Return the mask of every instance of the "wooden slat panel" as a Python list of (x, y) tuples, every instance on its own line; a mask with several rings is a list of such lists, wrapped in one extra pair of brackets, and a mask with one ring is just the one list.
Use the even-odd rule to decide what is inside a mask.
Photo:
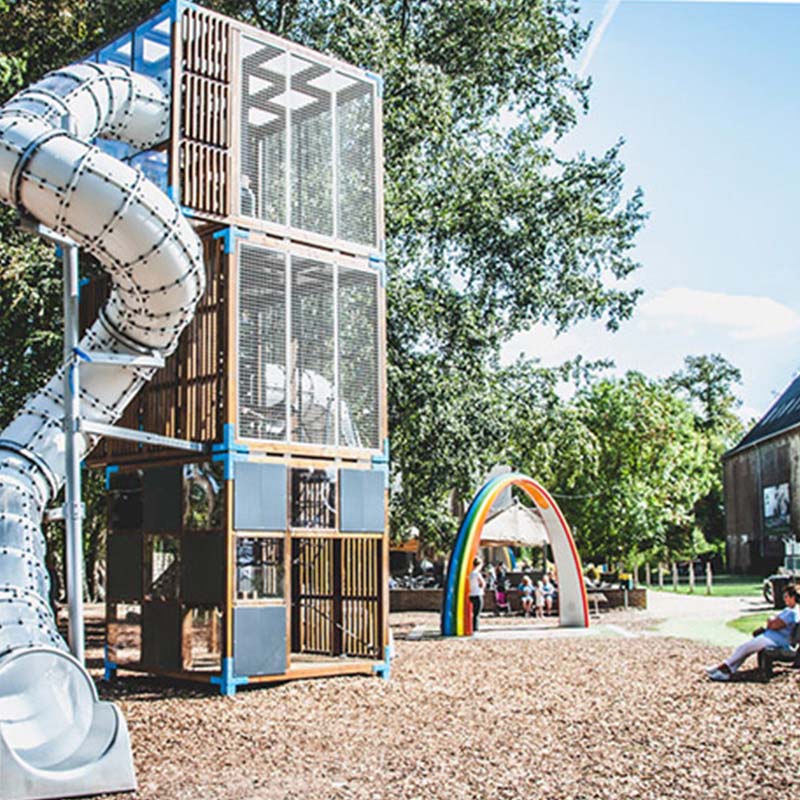
[[(207, 280), (207, 287), (194, 318), (184, 331), (177, 349), (128, 407), (119, 422), (120, 426), (205, 442), (216, 442), (221, 440), (222, 384), (225, 359), (222, 354), (224, 314), (221, 242), (206, 237), (204, 244)], [(104, 439), (90, 455), (88, 462), (91, 466), (98, 466), (141, 453), (165, 452), (163, 448), (143, 447), (133, 442)], [(85, 328), (91, 323), (106, 300), (109, 292), (108, 278), (99, 277), (82, 289), (81, 312)]]

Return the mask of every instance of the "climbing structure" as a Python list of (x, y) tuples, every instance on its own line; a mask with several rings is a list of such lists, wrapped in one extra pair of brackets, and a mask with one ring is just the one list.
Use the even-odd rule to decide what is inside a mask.
[[(65, 481), (65, 397), (78, 385), (81, 426), (66, 437), (90, 466), (105, 468), (109, 497), (106, 675), (121, 667), (211, 683), (228, 695), (240, 684), (349, 673), (388, 674), (384, 265), (381, 197), (381, 83), (378, 77), (184, 2), (176, 0), (118, 40), (21, 92), (0, 109), (0, 201), (15, 208), (29, 227), (97, 259), (106, 277), (84, 282), (81, 303), (85, 333), (64, 366), (0, 435), (0, 793), (5, 800), (63, 797), (135, 788), (126, 723), (114, 705), (100, 702), (90, 677), (58, 634), (49, 603), (41, 518)], [(80, 384), (71, 382), (80, 359)]]
[[(106, 469), (110, 506), (107, 590), (107, 674), (120, 667), (208, 682), (231, 694), (238, 685), (317, 675), (387, 672), (386, 442), (384, 274), (381, 169), (381, 81), (376, 76), (193, 5), (173, 4), (92, 56), (99, 64), (119, 64), (160, 81), (170, 97), (171, 135), (149, 149), (101, 142), (101, 146), (141, 171), (175, 201), (202, 242), (207, 286), (196, 314), (165, 366), (128, 406), (118, 426), (184, 440), (186, 449), (106, 437), (88, 458), (89, 465)], [(111, 284), (106, 278), (83, 287), (81, 309), (87, 325), (106, 300)]]

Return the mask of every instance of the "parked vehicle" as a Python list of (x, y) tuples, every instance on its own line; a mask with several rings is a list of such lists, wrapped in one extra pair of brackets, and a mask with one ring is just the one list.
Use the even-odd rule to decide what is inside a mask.
[[(800, 543), (792, 540), (785, 543), (784, 564), (777, 571), (765, 579), (762, 586), (764, 599), (776, 608), (783, 608), (782, 587), (800, 578)], [(779, 587), (779, 592), (775, 591), (775, 587)]]

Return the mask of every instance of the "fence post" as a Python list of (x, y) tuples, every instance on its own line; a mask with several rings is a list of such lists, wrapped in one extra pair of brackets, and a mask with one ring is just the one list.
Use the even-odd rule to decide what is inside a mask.
[(695, 576), (694, 565), (693, 561), (690, 561), (688, 571), (689, 593), (694, 593), (695, 587)]
[(645, 581), (647, 586), (651, 586), (651, 571), (649, 562), (645, 562)]
[(672, 575), (673, 591), (678, 592), (678, 568), (676, 562), (672, 562)]
[(663, 590), (664, 586), (664, 567), (663, 562), (658, 562), (658, 584), (660, 589)]
[(706, 595), (712, 595), (713, 579), (713, 575), (711, 563), (707, 561), (706, 566)]

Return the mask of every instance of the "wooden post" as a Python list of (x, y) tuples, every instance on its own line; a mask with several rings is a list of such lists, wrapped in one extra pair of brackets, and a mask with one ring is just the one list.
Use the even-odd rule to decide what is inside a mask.
[(640, 581), (639, 580), (639, 566), (637, 563), (634, 567), (633, 578), (634, 576), (634, 587), (638, 586)]
[(678, 592), (678, 585), (679, 581), (678, 576), (678, 568), (676, 562), (672, 562), (672, 575), (673, 591)]
[(647, 586), (651, 586), (651, 570), (649, 562), (645, 562), (645, 582)]
[(713, 585), (713, 573), (711, 563), (707, 561), (706, 566), (706, 594), (711, 596)]
[(695, 574), (693, 561), (690, 561), (688, 569), (689, 593), (694, 593), (695, 587)]
[(663, 562), (659, 561), (657, 570), (658, 572), (658, 581), (659, 589), (663, 590), (664, 586), (664, 567)]

